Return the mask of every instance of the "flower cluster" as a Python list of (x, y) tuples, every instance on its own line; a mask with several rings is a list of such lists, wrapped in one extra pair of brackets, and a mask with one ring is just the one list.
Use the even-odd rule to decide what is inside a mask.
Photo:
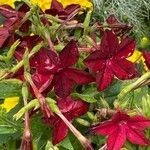
[[(137, 46), (135, 39), (129, 36), (129, 32), (132, 28), (132, 25), (120, 22), (114, 15), (110, 15), (103, 23), (99, 21), (94, 23), (90, 19), (92, 13), (92, 9), (87, 9), (93, 6), (91, 2), (87, 0), (80, 1), (76, 0), (73, 3), (68, 0), (37, 1), (34, 0), (26, 2), (20, 1), (17, 8), (11, 7), (14, 1), (8, 2), (11, 6), (7, 5), (0, 5), (0, 14), (5, 18), (3, 24), (0, 28), (0, 48), (2, 52), (0, 59), (6, 67), (0, 74), (0, 80), (4, 81), (13, 79), (21, 82), (22, 91), (17, 96), (19, 97), (7, 98), (3, 94), (4, 103), (0, 105), (8, 112), (18, 104), (19, 100), (23, 100), (24, 105), (14, 116), (17, 120), (25, 113), (24, 124), (24, 131), (21, 144), (21, 149), (32, 149), (32, 136), (30, 126), (30, 119), (37, 115), (41, 117), (42, 123), (52, 128), (52, 145), (60, 144), (69, 134), (68, 130), (70, 129), (80, 142), (84, 149), (93, 150), (92, 143), (73, 126), (73, 121), (77, 119), (80, 123), (91, 127), (89, 132), (107, 136), (107, 150), (118, 150), (124, 145), (127, 140), (134, 144), (149, 146), (149, 142), (143, 131), (150, 126), (150, 120), (143, 116), (136, 113), (132, 118), (128, 113), (133, 109), (130, 106), (123, 111), (120, 105), (119, 108), (112, 104), (113, 112), (108, 118), (104, 116), (104, 121), (95, 125), (92, 124), (98, 121), (97, 113), (102, 106), (106, 107), (110, 110), (109, 104), (103, 100), (108, 89), (113, 85), (113, 81), (123, 82), (141, 77), (132, 85), (127, 87), (120, 95), (115, 97), (115, 101), (121, 101), (120, 98), (127, 91), (131, 91), (149, 84), (149, 72), (140, 77), (140, 72), (136, 63), (142, 56), (147, 67), (150, 71), (150, 53), (146, 50), (139, 52), (136, 50)], [(93, 111), (93, 113), (88, 119), (86, 113), (91, 114), (87, 111)], [(84, 115), (83, 120), (78, 119)], [(133, 61), (134, 56), (136, 56), (135, 60)], [(94, 104), (91, 99), (94, 99)], [(93, 122), (88, 121), (91, 119)], [(97, 86), (97, 92), (95, 89)], [(92, 93), (93, 88), (94, 92)]]

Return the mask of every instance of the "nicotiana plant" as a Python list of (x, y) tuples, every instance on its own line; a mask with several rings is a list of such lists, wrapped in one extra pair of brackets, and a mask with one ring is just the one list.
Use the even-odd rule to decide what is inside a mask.
[[(92, 2), (88, 1), (83, 2), (88, 6), (76, 2), (71, 4), (66, 0), (62, 1), (52, 0), (48, 8), (43, 9), (39, 3), (36, 4), (32, 1), (24, 0), (15, 2), (15, 7), (7, 4), (0, 5), (0, 18), (1, 22), (0, 31), (0, 98), (1, 102), (0, 113), (0, 148), (3, 150), (14, 150), (18, 149), (25, 150), (77, 150), (81, 149), (90, 150), (132, 150), (148, 150), (150, 147), (150, 97), (149, 93), (150, 75), (150, 52), (146, 49), (138, 50), (138, 44), (135, 38), (133, 25), (121, 21), (112, 13), (103, 21), (96, 18), (93, 13), (94, 9)], [(138, 58), (134, 56), (139, 52)]]

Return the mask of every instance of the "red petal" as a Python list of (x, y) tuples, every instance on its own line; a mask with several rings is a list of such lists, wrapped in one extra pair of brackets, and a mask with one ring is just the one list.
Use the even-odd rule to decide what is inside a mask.
[(19, 12), (28, 13), (26, 12), (30, 11), (30, 7), (26, 4), (24, 2), (18, 10)]
[(116, 129), (117, 131), (117, 126), (118, 128), (117, 124), (111, 121), (107, 121), (105, 122), (100, 124), (96, 126), (91, 128), (91, 131), (97, 133), (95, 134), (105, 135), (109, 135), (113, 133), (113, 131), (114, 133)]
[(125, 126), (123, 125), (119, 125), (121, 126), (118, 126), (117, 130), (115, 130), (112, 134), (108, 136), (107, 143), (108, 150), (120, 150), (121, 148), (124, 144), (126, 140), (126, 133)]
[(64, 122), (60, 120), (58, 121), (60, 122), (56, 121), (58, 122), (54, 124), (53, 136), (52, 143), (55, 145), (60, 142), (67, 136), (68, 132), (68, 128)]
[(104, 69), (99, 71), (96, 75), (96, 81), (98, 88), (99, 91), (101, 91), (108, 87), (112, 82), (113, 78), (113, 73), (109, 65), (109, 63), (108, 61)]
[(132, 127), (134, 129), (143, 130), (148, 127), (150, 126), (150, 120), (142, 116), (135, 116), (131, 118), (128, 122), (128, 126)]
[(51, 9), (55, 9), (61, 11), (65, 10), (64, 9), (62, 4), (56, 0), (52, 0), (51, 5)]
[(54, 81), (55, 79), (54, 83), (55, 81), (54, 86), (54, 90), (57, 96), (61, 97), (62, 98), (68, 97), (67, 96), (71, 93), (74, 82), (75, 81), (71, 80), (67, 77), (65, 75), (63, 72), (62, 70), (62, 72), (60, 71), (59, 73), (55, 74), (55, 78)]
[(115, 76), (122, 80), (131, 79), (135, 78), (136, 76), (137, 78), (138, 73), (136, 69), (134, 64), (129, 61), (125, 59), (121, 59), (117, 58), (119, 59), (114, 59), (110, 62), (112, 62), (112, 65), (111, 66)]
[(7, 5), (1, 5), (0, 8), (0, 14), (7, 18), (16, 17), (18, 14), (11, 6)]
[(111, 24), (115, 24), (119, 23), (119, 22), (116, 17), (115, 15), (111, 15), (106, 19), (107, 23), (111, 25)]
[(58, 105), (61, 111), (62, 112), (69, 117), (71, 117), (71, 119), (75, 119), (73, 118), (78, 117), (84, 114), (88, 111), (89, 106), (88, 103), (85, 102), (80, 100), (75, 100), (70, 96), (66, 97), (68, 98), (62, 99), (58, 99)]
[(4, 43), (7, 39), (9, 36), (9, 34), (8, 29), (2, 28), (0, 28), (0, 49), (2, 47)]
[(87, 84), (94, 81), (95, 79), (88, 73), (78, 69), (70, 68), (66, 68), (65, 70), (64, 68), (65, 75), (70, 79), (74, 81), (78, 84)]
[(132, 55), (135, 49), (136, 44), (134, 40), (127, 37), (127, 38), (122, 41), (119, 46), (119, 50), (117, 55), (115, 57), (119, 58), (118, 59), (122, 58), (126, 58)]
[(56, 71), (58, 68), (59, 59), (56, 53), (50, 50), (45, 48), (41, 48), (41, 49), (31, 60), (31, 66), (33, 67), (37, 67), (35, 68), (39, 71), (38, 72), (45, 74), (43, 73), (49, 73), (56, 72)]
[(36, 74), (35, 72), (32, 76), (33, 81), (37, 87), (40, 91), (41, 92), (42, 92), (51, 84), (53, 77), (53, 75), (48, 74), (50, 75), (46, 74), (48, 75), (44, 74), (40, 74), (36, 72)]
[(70, 4), (72, 5), (68, 5), (65, 9), (65, 11), (68, 13), (66, 14), (71, 14), (73, 12), (77, 9), (80, 8), (80, 5), (76, 4)]
[(150, 71), (150, 52), (144, 51), (143, 52), (143, 56), (145, 60), (145, 62), (147, 66), (149, 69)]
[(89, 68), (94, 72), (95, 72), (102, 69), (104, 66), (108, 55), (107, 55), (103, 53), (99, 50), (96, 51), (91, 54), (91, 55), (84, 60), (85, 65)]
[(66, 67), (74, 65), (78, 60), (79, 58), (79, 54), (76, 42), (73, 40), (71, 40), (65, 47), (61, 52), (60, 55), (60, 62), (62, 66), (62, 67)]
[(133, 130), (135, 129), (129, 127), (127, 131), (127, 139), (134, 144), (147, 145), (149, 144), (149, 141), (142, 132), (137, 130), (138, 129)]
[(126, 121), (130, 120), (130, 116), (125, 113), (126, 112), (119, 111), (113, 115), (112, 120), (114, 122), (120, 123), (120, 121)]
[(55, 116), (52, 116), (48, 119), (44, 118), (43, 121), (44, 119), (44, 123), (45, 123), (51, 127), (53, 128), (52, 143), (55, 145), (63, 140), (67, 135), (68, 131), (68, 127), (66, 125), (59, 117)]
[(101, 45), (100, 50), (104, 53), (108, 55), (115, 55), (117, 52), (119, 47), (119, 43), (116, 35), (110, 30), (106, 30), (103, 34), (101, 41)]

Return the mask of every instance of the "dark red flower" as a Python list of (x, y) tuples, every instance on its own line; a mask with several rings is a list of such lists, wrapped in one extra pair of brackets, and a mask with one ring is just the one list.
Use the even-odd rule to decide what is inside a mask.
[(84, 62), (88, 68), (89, 68), (94, 72), (96, 72), (96, 81), (98, 88), (99, 91), (103, 90), (108, 87), (111, 83), (114, 77), (115, 76), (121, 80), (132, 79), (137, 76), (137, 71), (133, 63), (132, 63), (126, 59), (127, 57), (131, 56), (135, 48), (135, 42), (133, 39), (127, 38), (126, 38), (119, 43), (117, 36), (110, 30), (106, 30), (103, 35), (101, 40), (101, 44), (99, 49), (93, 52), (89, 57), (84, 60)]
[(143, 56), (145, 60), (145, 62), (149, 70), (150, 70), (150, 52), (146, 51), (143, 51)]
[[(77, 62), (79, 58), (79, 54), (77, 46), (75, 41), (73, 40), (71, 40), (65, 47), (61, 52), (59, 55), (59, 65), (57, 66), (57, 70), (54, 74), (53, 82), (54, 90), (56, 94), (57, 95), (62, 98), (64, 98), (71, 94), (73, 84), (75, 83), (80, 84), (87, 84), (94, 81), (94, 78), (88, 73), (84, 71), (77, 69), (71, 66), (73, 65)], [(49, 70), (49, 65), (46, 65), (45, 68), (47, 67), (47, 70)]]
[(106, 21), (111, 29), (112, 29), (117, 36), (121, 36), (122, 37), (123, 36), (131, 30), (133, 26), (130, 24), (125, 23), (121, 23), (116, 17), (115, 15), (110, 15), (106, 20)]
[[(58, 99), (58, 106), (60, 110), (63, 114), (68, 120), (68, 121), (72, 122), (75, 118), (80, 117), (80, 116), (85, 114), (88, 110), (88, 104), (80, 100), (73, 100), (73, 98), (69, 96), (70, 97), (68, 97), (64, 99)], [(52, 140), (53, 144), (56, 144), (63, 140), (67, 135), (68, 133), (68, 128), (64, 122), (56, 115), (52, 116), (48, 119), (44, 118), (44, 122), (53, 128), (53, 135)]]
[[(34, 83), (37, 85), (38, 89), (42, 89), (41, 93), (45, 91), (50, 92), (48, 91), (52, 89), (53, 86), (55, 92), (59, 97), (64, 98), (71, 94), (72, 88), (75, 83), (80, 84), (87, 84), (95, 80), (94, 79), (89, 73), (88, 73), (78, 69), (71, 67), (77, 62), (79, 58), (79, 54), (76, 42), (72, 40), (66, 45), (66, 47), (60, 52), (59, 56), (54, 52), (48, 49), (44, 48), (41, 49), (34, 57), (30, 59), (30, 66), (33, 79)], [(16, 56), (17, 60), (22, 60), (22, 57), (24, 52), (24, 48), (16, 52), (15, 56)], [(28, 43), (28, 41), (32, 41), (27, 38), (26, 39), (26, 40), (21, 43), (22, 47), (24, 45), (30, 49), (29, 47), (32, 47), (31, 43)], [(18, 73), (17, 74), (17, 78), (23, 79), (23, 71), (22, 71)], [(38, 36), (37, 38), (37, 42), (39, 40)]]
[(135, 116), (131, 117), (125, 113), (119, 111), (113, 116), (111, 120), (103, 122), (98, 125), (94, 127), (92, 127), (91, 131), (97, 134), (108, 136), (107, 140), (107, 144), (108, 150), (120, 150), (121, 148), (125, 143), (126, 139), (130, 141), (130, 142), (134, 144), (145, 145), (149, 145), (149, 141), (143, 133), (143, 130), (148, 127), (150, 126), (150, 120), (142, 116)]
[[(23, 23), (21, 21), (25, 15), (28, 10), (29, 12), (29, 7), (25, 4), (24, 4), (17, 10), (14, 9), (8, 5), (0, 5), (0, 14), (5, 17), (5, 20), (3, 24), (3, 27), (0, 28), (0, 49), (3, 46), (6, 40), (8, 41), (9, 37), (10, 38), (14, 38), (13, 37), (15, 33), (15, 30), (20, 28), (20, 31), (25, 32), (27, 32), (29, 29), (30, 24), (31, 26), (31, 22), (28, 20)], [(8, 43), (10, 42), (8, 42), (6, 42)]]
[[(42, 71), (44, 72), (40, 71), (43, 70), (45, 65), (45, 61), (47, 60), (50, 62), (46, 62), (49, 64), (49, 68), (52, 64), (53, 67), (57, 61), (55, 59), (57, 56), (54, 52), (49, 50), (50, 49), (42, 48), (41, 47), (40, 51), (31, 58), (30, 61), (31, 74), (33, 81), (37, 87), (40, 91), (41, 92), (43, 92), (50, 84), (52, 80), (53, 76), (53, 74), (49, 72), (49, 73)], [(15, 58), (16, 58), (18, 62), (22, 60), (23, 59), (23, 55), (25, 51), (25, 48), (28, 48), (30, 52), (34, 46), (38, 44), (38, 43), (42, 41), (42, 40), (39, 36), (35, 35), (33, 36), (26, 36), (21, 39), (20, 38), (21, 42), (20, 44), (15, 52)], [(24, 71), (22, 67), (14, 76), (16, 78), (21, 79), (19, 80), (24, 80)], [(52, 57), (51, 58), (51, 60), (50, 60), (48, 56)]]
[(45, 13), (50, 14), (54, 16), (58, 15), (60, 19), (65, 19), (72, 13), (76, 10), (80, 8), (80, 5), (75, 4), (69, 5), (65, 8), (64, 8), (62, 4), (56, 0), (52, 0), (51, 7), (51, 8), (46, 10)]

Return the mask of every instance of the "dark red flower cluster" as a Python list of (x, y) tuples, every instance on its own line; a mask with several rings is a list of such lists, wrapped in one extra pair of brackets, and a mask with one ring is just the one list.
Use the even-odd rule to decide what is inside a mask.
[[(84, 61), (85, 65), (93, 72), (96, 74), (96, 79), (88, 72), (75, 67), (79, 59), (80, 55), (78, 50), (77, 41), (71, 39), (59, 53), (55, 52), (51, 48), (43, 47), (29, 60), (32, 79), (38, 90), (36, 91), (45, 95), (53, 89), (57, 97), (58, 106), (63, 115), (71, 122), (77, 117), (79, 117), (88, 111), (89, 105), (81, 100), (74, 101), (70, 95), (75, 84), (80, 85), (85, 85), (96, 81), (97, 86), (99, 91), (106, 89), (112, 82), (115, 77), (121, 80), (133, 79), (133, 78), (137, 77), (138, 73), (134, 64), (126, 59), (132, 55), (135, 48), (135, 41), (128, 37), (122, 38), (120, 42), (117, 36), (127, 30), (126, 26), (118, 21), (114, 16), (110, 16), (107, 20), (108, 25), (110, 26), (111, 30), (103, 30), (101, 41), (100, 45), (96, 45), (96, 50), (89, 55)], [(140, 116), (131, 117), (125, 113), (119, 111), (111, 119), (92, 128), (91, 131), (99, 134), (108, 136), (107, 144), (108, 150), (119, 150), (124, 144), (127, 139), (135, 144), (147, 145), (150, 143), (142, 132), (146, 127), (150, 126), (150, 120)], [(17, 11), (6, 5), (0, 6), (0, 13), (6, 18), (2, 28), (0, 26), (0, 48), (5, 46), (5, 42), (9, 40), (13, 43), (15, 41), (16, 37), (20, 39), (21, 43), (20, 44), (15, 52), (15, 57), (18, 62), (22, 60), (26, 48), (28, 48), (30, 52), (34, 46), (43, 41), (42, 37), (36, 35), (32, 36), (20, 36), (15, 33), (16, 29), (18, 29), (22, 32), (28, 32), (31, 23), (29, 20), (21, 21), (29, 10), (27, 5), (23, 4)], [(62, 24), (72, 19), (80, 9), (80, 5), (70, 5), (65, 8), (56, 0), (52, 0), (51, 8), (46, 10), (45, 12), (40, 11), (40, 15), (49, 14), (54, 16), (58, 16)], [(49, 118), (44, 116), (44, 122), (53, 128), (53, 144), (56, 144), (63, 140), (67, 136), (68, 130), (67, 125), (56, 115)], [(22, 67), (20, 70), (13, 76), (24, 81), (24, 71)], [(150, 70), (150, 54), (144, 51), (143, 55)], [(41, 17), (41, 21), (45, 25), (42, 19), (47, 19)], [(34, 94), (33, 89), (30, 91)], [(50, 21), (46, 20), (45, 21), (49, 23)], [(113, 27), (116, 25), (117, 28)]]
[(120, 150), (121, 147), (125, 144), (126, 140), (128, 140), (132, 143), (134, 144), (145, 145), (149, 145), (150, 143), (150, 142), (145, 136), (143, 132), (143, 130), (150, 126), (150, 120), (142, 116), (135, 116), (131, 117), (125, 113), (123, 112), (118, 111), (111, 119), (111, 120), (106, 121), (94, 127), (92, 127), (91, 131), (97, 134), (108, 136), (107, 141), (107, 146), (108, 150)]

